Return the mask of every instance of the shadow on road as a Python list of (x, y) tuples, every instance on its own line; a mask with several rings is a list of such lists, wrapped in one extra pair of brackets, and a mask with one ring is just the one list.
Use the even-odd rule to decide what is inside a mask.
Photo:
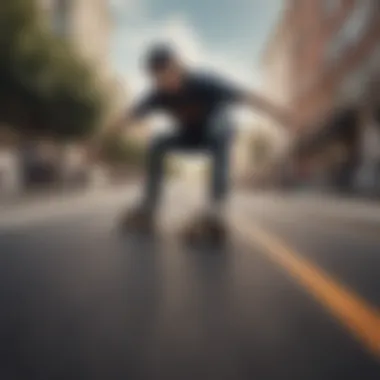
[(120, 362), (115, 366), (116, 376), (140, 379), (146, 377), (147, 367), (147, 350), (152, 344), (160, 303), (161, 282), (159, 266), (159, 261), (162, 254), (162, 245), (155, 239), (139, 236), (125, 235), (118, 240), (120, 260), (121, 288), (121, 313), (123, 317), (122, 328), (120, 332), (123, 341), (119, 350), (112, 355), (119, 356)]

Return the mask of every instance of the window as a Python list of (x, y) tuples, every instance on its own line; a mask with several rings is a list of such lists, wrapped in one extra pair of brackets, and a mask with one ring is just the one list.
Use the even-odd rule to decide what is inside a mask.
[(327, 46), (326, 55), (326, 59), (328, 64), (332, 63), (337, 61), (343, 53), (346, 47), (347, 43), (344, 31), (342, 29), (337, 32), (337, 33), (329, 42)]
[(344, 27), (345, 32), (347, 41), (350, 44), (354, 44), (362, 39), (366, 31), (369, 24), (370, 19), (372, 15), (372, 1), (368, 0), (356, 0), (355, 7), (352, 12)]
[(329, 17), (330, 16), (336, 12), (339, 8), (341, 4), (341, 0), (323, 0), (323, 6), (325, 14)]
[(348, 73), (346, 77), (343, 81), (338, 92), (338, 96), (340, 100), (345, 101), (355, 100), (359, 98), (363, 95), (365, 90), (368, 89), (368, 86), (376, 75), (379, 66), (380, 60), (380, 47), (377, 47), (357, 69), (352, 72)]
[(343, 81), (340, 88), (338, 92), (338, 98), (341, 102), (346, 103), (354, 102), (362, 96), (367, 83), (368, 74), (367, 73), (367, 69), (364, 64), (364, 66), (360, 67), (353, 72), (349, 73)]
[(373, 2), (369, 0), (356, 0), (354, 8), (342, 27), (331, 40), (327, 47), (326, 54), (326, 58), (329, 63), (334, 62), (339, 59), (342, 54), (348, 49), (354, 46), (362, 40), (366, 32), (372, 16), (373, 8)]
[(49, 0), (40, 0), (40, 5), (42, 10), (45, 11), (50, 10), (51, 5), (51, 1)]
[(68, 24), (69, 18), (70, 4), (70, 0), (55, 0), (52, 9), (52, 20), (53, 28), (56, 33), (61, 36), (65, 36), (67, 34), (69, 26)]

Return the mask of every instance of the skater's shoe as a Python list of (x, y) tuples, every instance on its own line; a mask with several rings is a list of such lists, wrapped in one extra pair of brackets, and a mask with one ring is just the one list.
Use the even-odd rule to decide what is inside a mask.
[(225, 223), (224, 214), (220, 212), (216, 211), (206, 212), (201, 218), (201, 225), (204, 230), (204, 234), (212, 238), (216, 238), (223, 237), (225, 234), (226, 227)]
[(221, 210), (212, 209), (205, 212), (199, 215), (189, 223), (189, 225), (185, 228), (183, 238), (184, 236), (185, 240), (191, 243), (203, 241), (203, 242), (218, 243), (224, 242), (227, 234), (227, 229), (225, 221), (224, 213), (221, 212)]
[(215, 228), (220, 229), (224, 228), (225, 224), (225, 211), (223, 207), (218, 205), (212, 205), (207, 209), (201, 217), (202, 224), (206, 225), (207, 226), (211, 226)]
[(155, 219), (153, 211), (141, 206), (131, 210), (124, 215), (122, 219), (122, 228), (127, 231), (127, 230), (141, 232), (153, 232), (155, 224)]

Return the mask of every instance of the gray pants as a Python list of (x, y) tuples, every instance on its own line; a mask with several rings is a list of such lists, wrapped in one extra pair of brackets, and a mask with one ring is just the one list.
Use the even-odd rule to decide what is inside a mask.
[(168, 153), (176, 152), (201, 152), (210, 155), (212, 160), (212, 174), (210, 180), (210, 191), (211, 201), (218, 204), (224, 202), (228, 193), (229, 183), (229, 172), (230, 150), (233, 139), (233, 131), (228, 118), (225, 113), (218, 113), (210, 120), (209, 125), (204, 126), (205, 132), (200, 136), (191, 135), (191, 131), (184, 133), (179, 132), (167, 135), (157, 137), (152, 140), (148, 149), (147, 166), (147, 179), (145, 187), (145, 205), (151, 209), (155, 209), (159, 202), (161, 194), (165, 158)]

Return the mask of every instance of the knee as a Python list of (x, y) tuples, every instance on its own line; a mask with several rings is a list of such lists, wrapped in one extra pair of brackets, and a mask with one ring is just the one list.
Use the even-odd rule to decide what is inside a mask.
[(223, 135), (231, 133), (231, 132), (233, 125), (233, 121), (231, 113), (229, 109), (225, 108), (222, 109), (218, 110), (212, 115), (212, 116), (209, 122), (210, 123), (209, 128), (211, 135)]
[(159, 136), (152, 139), (148, 147), (148, 154), (157, 158), (164, 155), (168, 151), (169, 147), (169, 141), (167, 137), (163, 136)]
[(228, 151), (230, 148), (232, 144), (233, 140), (233, 136), (231, 131), (230, 130), (226, 130), (214, 136), (210, 139), (210, 144), (211, 150), (218, 154), (219, 153), (220, 154)]
[(233, 126), (230, 124), (226, 124), (224, 125), (223, 125), (218, 128), (211, 128), (210, 131), (209, 138), (211, 145), (219, 147), (222, 146), (226, 146), (232, 143), (234, 139), (235, 132)]

